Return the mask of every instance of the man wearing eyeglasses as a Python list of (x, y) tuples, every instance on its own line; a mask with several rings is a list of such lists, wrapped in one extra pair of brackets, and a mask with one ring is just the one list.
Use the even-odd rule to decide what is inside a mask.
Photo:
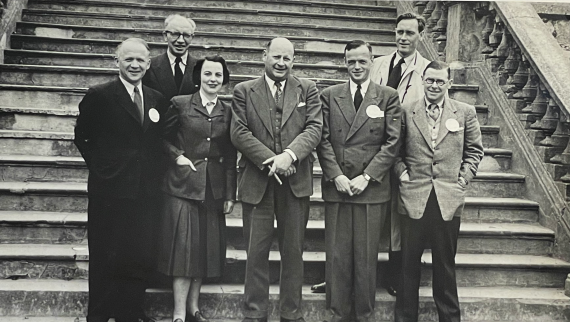
[(193, 84), (192, 77), (192, 70), (197, 60), (189, 54), (188, 50), (191, 44), (196, 26), (195, 22), (192, 19), (176, 14), (168, 16), (165, 20), (165, 29), (162, 36), (169, 46), (167, 52), (159, 56), (152, 58), (150, 68), (142, 80), (145, 85), (161, 92), (165, 98), (169, 100), (176, 95), (185, 95), (194, 93), (198, 91), (197, 85)]
[(439, 313), (439, 321), (460, 322), (460, 313), (455, 274), (455, 258), (462, 211), (464, 206), (466, 190), (470, 181), (475, 175), (483, 155), (482, 138), (475, 107), (449, 98), (447, 94), (452, 83), (449, 66), (443, 62), (433, 61), (427, 66), (423, 76), (423, 84), (425, 97), (410, 103), (409, 107), (405, 109), (402, 122), (405, 139), (401, 153), (401, 158), (394, 166), (395, 173), (399, 175), (401, 201), (406, 214), (401, 216), (402, 250), (402, 275), (396, 303), (395, 322), (418, 322), (418, 309), (422, 254), (427, 245), (431, 245), (431, 254), (426, 254), (426, 261), (432, 263), (433, 277), (433, 296)]

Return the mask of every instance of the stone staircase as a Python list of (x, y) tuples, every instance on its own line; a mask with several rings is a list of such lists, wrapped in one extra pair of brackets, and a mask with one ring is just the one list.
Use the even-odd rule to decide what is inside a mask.
[[(128, 37), (140, 37), (149, 41), (153, 57), (167, 50), (161, 35), (164, 17), (172, 13), (189, 13), (198, 25), (191, 50), (193, 56), (219, 54), (228, 60), (232, 76), (222, 99), (230, 99), (234, 84), (262, 75), (261, 54), (265, 43), (275, 36), (287, 36), (296, 46), (295, 75), (313, 79), (321, 89), (349, 78), (343, 66), (343, 48), (348, 40), (363, 39), (372, 43), (374, 55), (384, 55), (395, 50), (393, 31), (397, 8), (390, 3), (330, 1), (288, 0), (219, 1), (195, 0), (29, 0), (14, 34), (10, 36), (11, 48), (4, 51), (5, 60), (0, 71), (0, 320), (71, 321), (85, 316), (87, 300), (88, 255), (86, 238), (87, 204), (86, 185), (87, 169), (72, 142), (77, 106), (88, 87), (117, 77), (112, 55), (119, 42)], [(499, 140), (501, 122), (489, 122), (494, 106), (484, 105), (477, 85), (470, 85), (469, 78), (466, 83), (453, 86), (451, 96), (476, 106), (483, 134), (485, 155), (478, 174), (470, 186), (459, 241), (459, 253), (456, 258), (460, 301), (465, 321), (563, 321), (569, 319), (570, 300), (564, 294), (564, 282), (570, 270), (570, 263), (551, 257), (556, 233), (538, 224), (539, 203), (521, 197), (530, 189), (525, 174), (511, 172), (512, 151)], [(227, 218), (228, 253), (226, 274), (219, 283), (204, 285), (201, 301), (205, 315), (217, 320), (237, 320), (241, 318), (240, 308), (246, 258), (241, 229), (241, 207), (239, 203)], [(304, 292), (306, 319), (310, 321), (324, 320), (325, 295), (309, 293), (310, 284), (324, 280), (324, 209), (320, 193), (320, 167), (315, 168), (315, 192), (311, 199), (311, 212), (306, 237)], [(431, 255), (427, 252), (423, 256), (424, 266), (420, 302), (420, 320), (437, 321), (437, 314), (431, 296)], [(171, 313), (172, 297), (169, 288), (148, 289), (147, 306), (149, 315), (167, 319)], [(378, 289), (376, 321), (393, 320), (394, 298)], [(275, 246), (271, 253), (272, 302), (278, 298), (279, 255)], [(379, 275), (381, 279), (388, 254), (379, 253)], [(278, 319), (278, 313), (274, 310), (269, 318)]]

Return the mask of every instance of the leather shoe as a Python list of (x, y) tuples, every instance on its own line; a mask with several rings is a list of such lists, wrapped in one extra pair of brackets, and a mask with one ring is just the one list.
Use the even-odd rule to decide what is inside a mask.
[(267, 322), (267, 317), (259, 318), (247, 318), (247, 317), (243, 319), (242, 322)]
[(280, 322), (305, 322), (304, 318), (302, 317), (298, 319), (293, 320), (289, 319), (288, 319), (281, 317), (280, 320)]
[(397, 290), (392, 286), (388, 286), (386, 289), (389, 294), (393, 296), (397, 296)]
[(311, 288), (312, 293), (326, 293), (326, 282), (324, 282), (322, 283), (313, 285)]

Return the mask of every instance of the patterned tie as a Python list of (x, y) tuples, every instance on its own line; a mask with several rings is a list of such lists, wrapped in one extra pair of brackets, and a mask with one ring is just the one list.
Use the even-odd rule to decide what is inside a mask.
[(401, 58), (397, 64), (391, 70), (389, 76), (388, 81), (385, 86), (393, 87), (391, 88), (397, 89), (402, 77), (402, 71), (401, 66), (404, 62), (404, 58)]
[(138, 109), (141, 122), (142, 125), (144, 121), (144, 108), (142, 102), (142, 98), (139, 89), (135, 85), (134, 90), (134, 96), (133, 101), (137, 107)]
[(176, 85), (178, 90), (177, 89), (177, 93), (180, 89), (181, 84), (183, 79), (183, 74), (180, 64), (182, 62), (181, 57), (176, 57), (175, 61), (174, 70), (175, 74), (174, 75)]
[(209, 102), (206, 104), (206, 108), (209, 114), (211, 114), (215, 105), (214, 102)]
[(430, 104), (428, 107), (428, 113), (431, 118), (435, 121), (437, 120), (440, 114), (440, 109), (438, 105), (436, 104)]
[(275, 81), (275, 87), (277, 88), (274, 96), (276, 104), (279, 104), (279, 101), (282, 95), (282, 91), (281, 86), (282, 86), (281, 82)]
[(361, 86), (359, 83), (357, 86), (357, 89), (354, 96), (354, 102), (355, 110), (358, 111), (361, 104), (363, 100), (363, 97), (361, 91)]

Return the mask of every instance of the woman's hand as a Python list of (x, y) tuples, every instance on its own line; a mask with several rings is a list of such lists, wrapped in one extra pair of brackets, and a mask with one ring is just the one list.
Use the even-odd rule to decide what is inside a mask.
[(227, 200), (225, 201), (224, 202), (223, 213), (226, 214), (228, 214), (232, 212), (233, 210), (235, 201), (233, 200)]
[(195, 167), (191, 161), (183, 155), (180, 155), (176, 160), (176, 164), (180, 166), (190, 166), (190, 167), (193, 171), (197, 171)]

